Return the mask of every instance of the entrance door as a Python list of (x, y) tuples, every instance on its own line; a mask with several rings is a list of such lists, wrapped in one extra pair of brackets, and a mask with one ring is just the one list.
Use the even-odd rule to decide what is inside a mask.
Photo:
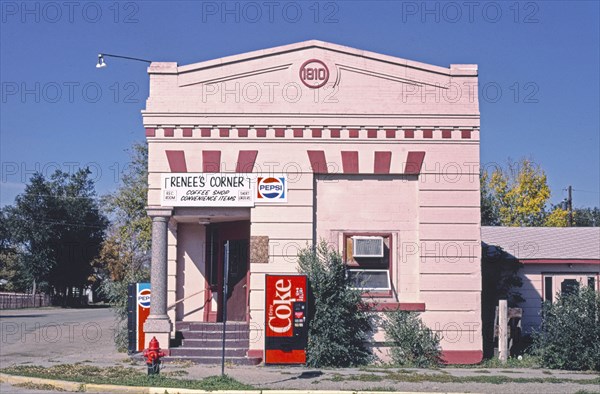
[(228, 291), (227, 308), (227, 319), (231, 321), (246, 321), (247, 305), (247, 284), (248, 262), (248, 249), (249, 245), (248, 240), (228, 240), (229, 242), (225, 244), (229, 249)]
[(210, 231), (206, 231), (212, 238), (206, 242), (211, 245), (211, 257), (207, 252), (207, 260), (210, 266), (209, 275), (211, 284), (210, 289), (212, 298), (217, 300), (216, 305), (212, 304), (207, 313), (207, 321), (222, 321), (222, 309), (224, 274), (225, 246), (229, 241), (229, 263), (227, 309), (227, 321), (247, 321), (248, 313), (247, 280), (249, 268), (249, 248), (250, 222), (246, 221), (231, 222), (214, 223), (210, 225)]

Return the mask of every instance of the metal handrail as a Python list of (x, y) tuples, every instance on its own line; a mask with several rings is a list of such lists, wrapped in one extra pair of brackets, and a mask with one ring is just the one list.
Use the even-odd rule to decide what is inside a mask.
[(203, 290), (202, 290), (187, 296), (176, 301), (172, 304), (167, 307), (167, 310), (169, 310), (173, 308), (178, 304), (181, 302), (186, 300), (194, 296), (202, 293), (208, 290), (205, 289)]

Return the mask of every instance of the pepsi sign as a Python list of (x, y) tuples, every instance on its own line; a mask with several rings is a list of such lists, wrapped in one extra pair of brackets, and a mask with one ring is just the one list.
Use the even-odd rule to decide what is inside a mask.
[(144, 288), (138, 292), (137, 297), (138, 306), (142, 308), (148, 308), (150, 307), (151, 299), (151, 290), (148, 288)]
[(287, 181), (285, 176), (273, 176), (269, 177), (259, 177), (257, 180), (257, 187), (256, 202), (287, 202)]

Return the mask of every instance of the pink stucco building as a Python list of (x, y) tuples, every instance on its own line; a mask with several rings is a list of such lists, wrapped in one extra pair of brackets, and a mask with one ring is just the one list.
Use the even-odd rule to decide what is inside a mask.
[[(373, 309), (383, 314), (393, 308), (420, 311), (424, 323), (441, 334), (445, 360), (451, 363), (475, 363), (482, 359), (480, 295), (481, 291), (480, 263), (479, 158), (480, 121), (477, 91), (477, 65), (463, 64), (441, 67), (318, 41), (308, 41), (184, 66), (173, 63), (150, 64), (150, 95), (142, 115), (149, 147), (148, 212), (153, 221), (152, 280), (152, 312), (145, 326), (146, 338), (156, 336), (164, 346), (172, 339), (183, 339), (182, 345), (169, 348), (171, 355), (209, 362), (216, 354), (210, 345), (213, 328), (222, 313), (223, 245), (230, 240), (228, 318), (237, 336), (229, 356), (236, 362), (258, 362), (264, 353), (265, 274), (297, 273), (296, 257), (298, 250), (323, 238), (343, 254), (351, 275), (357, 275)], [(376, 355), (385, 360), (387, 356), (380, 330), (372, 337)], [(210, 190), (202, 195), (192, 191), (207, 183)]]

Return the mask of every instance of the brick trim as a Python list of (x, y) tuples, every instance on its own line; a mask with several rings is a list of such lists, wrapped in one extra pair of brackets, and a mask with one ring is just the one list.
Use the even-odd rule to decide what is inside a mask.
[[(287, 139), (296, 138), (300, 139), (315, 138), (324, 138), (323, 130), (327, 128), (329, 132), (328, 138), (337, 139), (341, 138), (348, 139), (374, 140), (379, 139), (411, 139), (416, 138), (415, 131), (420, 131), (422, 139), (454, 139), (458, 140), (465, 139), (473, 139), (473, 132), (478, 131), (480, 127), (440, 126), (415, 126), (409, 129), (382, 126), (352, 126), (348, 127), (342, 126), (317, 126), (313, 127), (304, 125), (299, 127), (289, 126), (261, 126), (254, 128), (256, 132), (255, 138), (267, 138), (267, 129), (273, 128), (275, 138), (283, 138)], [(249, 131), (253, 126), (244, 125), (236, 126), (223, 126), (181, 125), (182, 137), (189, 138), (195, 135), (194, 129), (199, 129), (199, 136), (203, 138), (213, 137), (213, 127), (220, 138), (227, 138), (233, 136), (237, 129), (237, 136), (243, 138), (249, 138)], [(175, 126), (168, 126), (152, 125), (145, 128), (145, 135), (150, 138), (157, 137), (157, 129), (162, 129), (162, 137), (175, 138)], [(452, 138), (454, 132), (460, 133), (460, 138)], [(361, 135), (361, 130), (366, 133)]]
[(600, 259), (519, 259), (520, 262), (527, 265), (532, 264), (600, 264)]
[(477, 364), (481, 362), (483, 358), (483, 350), (442, 350), (442, 361), (446, 364)]
[(384, 312), (389, 312), (399, 310), (406, 311), (410, 311), (423, 312), (427, 309), (425, 303), (415, 303), (393, 302), (370, 302), (372, 303), (367, 303), (369, 310), (373, 311)]

